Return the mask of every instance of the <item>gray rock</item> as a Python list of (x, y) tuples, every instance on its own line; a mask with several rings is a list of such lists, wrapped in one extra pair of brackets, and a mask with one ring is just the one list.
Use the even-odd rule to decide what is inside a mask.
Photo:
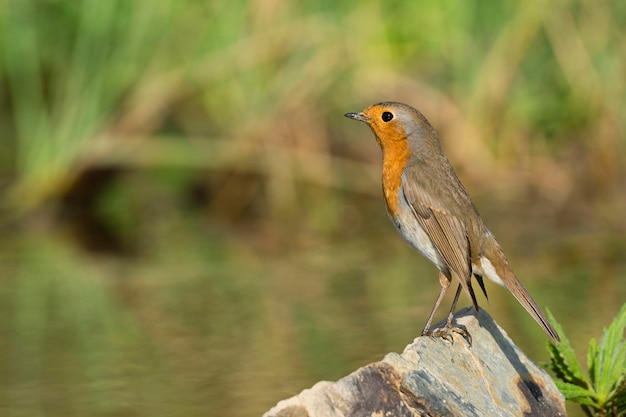
[(406, 347), (402, 354), (390, 353), (381, 361), (367, 365), (336, 382), (323, 381), (293, 397), (279, 402), (275, 407), (265, 413), (263, 417), (402, 416), (543, 416), (566, 416), (564, 399), (547, 373), (526, 357), (483, 309), (478, 313), (468, 307), (455, 315), (455, 323), (465, 326), (472, 338), (472, 346), (461, 336), (453, 332), (453, 343), (439, 338), (419, 337)]

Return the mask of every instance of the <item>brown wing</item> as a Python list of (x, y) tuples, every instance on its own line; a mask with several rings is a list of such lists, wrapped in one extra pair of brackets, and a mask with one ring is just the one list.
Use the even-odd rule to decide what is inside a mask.
[(465, 226), (460, 219), (441, 208), (435, 203), (431, 195), (416, 181), (408, 181), (403, 175), (402, 188), (402, 194), (408, 204), (411, 208), (420, 226), (425, 230), (433, 244), (451, 271), (456, 275), (464, 289), (470, 297), (475, 308), (478, 312), (478, 305), (471, 284), (471, 265), (469, 243)]

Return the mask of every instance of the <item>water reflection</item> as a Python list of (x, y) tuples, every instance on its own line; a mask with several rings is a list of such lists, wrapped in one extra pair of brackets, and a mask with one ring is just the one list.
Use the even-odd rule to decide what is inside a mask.
[[(32, 234), (7, 237), (3, 243), (2, 268), (5, 279), (0, 294), (2, 306), (0, 356), (5, 359), (0, 376), (1, 385), (0, 404), (5, 415), (110, 415), (127, 416), (170, 415), (258, 415), (275, 403), (323, 379), (334, 380), (392, 351), (400, 351), (418, 334), (439, 288), (434, 268), (405, 246), (389, 227), (380, 226), (369, 239), (341, 238), (296, 240), (295, 245), (287, 238), (267, 247), (258, 240), (216, 233), (208, 240), (205, 229), (179, 224), (172, 234), (175, 238), (156, 241), (150, 254), (129, 258), (105, 257), (87, 254), (61, 236)], [(597, 336), (626, 299), (626, 238), (622, 235), (605, 233), (555, 238), (530, 250), (510, 244), (515, 240), (505, 237), (512, 264), (541, 306), (547, 306), (561, 322), (579, 353), (584, 353), (588, 337)], [(490, 301), (478, 301), (535, 361), (547, 360), (545, 335), (509, 293), (489, 282)]]

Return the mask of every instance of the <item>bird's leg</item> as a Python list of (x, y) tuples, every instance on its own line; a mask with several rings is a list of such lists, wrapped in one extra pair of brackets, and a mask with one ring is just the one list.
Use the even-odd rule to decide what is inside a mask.
[(435, 314), (450, 284), (451, 279), (444, 274), (441, 270), (439, 273), (439, 279), (442, 289), (441, 287), (440, 293), (430, 314), (426, 324), (421, 334), (422, 336), (427, 335), (431, 335), (430, 327)]
[(450, 311), (444, 328), (435, 329), (432, 333), (433, 336), (441, 337), (447, 340), (452, 340), (449, 335), (448, 330), (459, 334), (466, 339), (469, 345), (471, 346), (472, 342), (471, 336), (464, 326), (456, 326), (452, 324), (453, 318), (453, 314), (456, 308), (457, 303), (460, 295), (462, 286), (459, 284), (456, 291), (452, 306)]
[(471, 336), (464, 327), (460, 327), (453, 325), (453, 314), (457, 304), (462, 288), (461, 284), (458, 285), (450, 311), (445, 326), (431, 331), (430, 329), (435, 313), (439, 306), (451, 282), (451, 277), (440, 271), (439, 274), (439, 280), (442, 287), (439, 295), (422, 333), (422, 336), (426, 335), (434, 337), (440, 337), (453, 343), (453, 339), (450, 334), (451, 331), (459, 334), (465, 338), (471, 347), (472, 340)]
[(448, 322), (451, 323), (453, 314), (456, 308), (456, 304), (457, 304), (461, 291), (462, 287), (459, 283), (453, 300), (453, 301), (448, 317)]

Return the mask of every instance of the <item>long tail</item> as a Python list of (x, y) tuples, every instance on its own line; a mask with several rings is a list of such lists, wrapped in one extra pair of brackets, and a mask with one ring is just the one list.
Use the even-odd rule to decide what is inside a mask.
[[(560, 342), (560, 339), (556, 331), (552, 326), (543, 312), (536, 303), (528, 291), (517, 278), (510, 267), (506, 259), (502, 250), (494, 239), (495, 245), (492, 246), (492, 250), (485, 254), (487, 258), (493, 260), (493, 262), (488, 261), (483, 261), (483, 269), (487, 277), (497, 282), (499, 279), (518, 301), (543, 329), (550, 338), (555, 342)], [(494, 272), (498, 275), (495, 277), (490, 276), (490, 272)], [(487, 269), (492, 269), (492, 271), (487, 271)], [(490, 265), (484, 265), (486, 262)]]

